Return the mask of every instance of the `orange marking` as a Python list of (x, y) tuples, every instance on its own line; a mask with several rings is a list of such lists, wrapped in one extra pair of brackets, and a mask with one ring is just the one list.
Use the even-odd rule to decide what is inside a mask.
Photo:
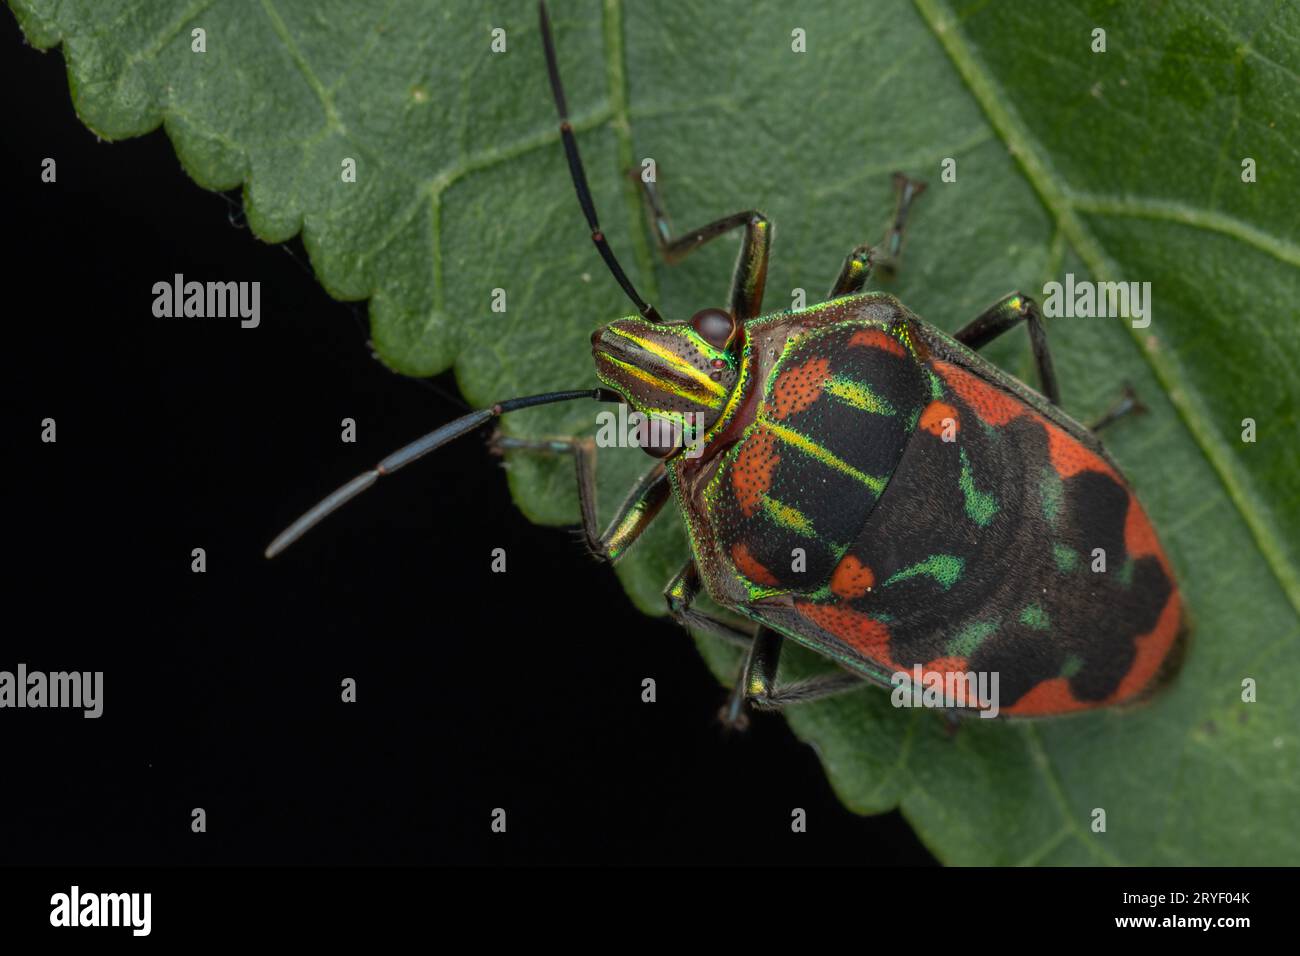
[[(983, 421), (992, 426), (1002, 426), (1032, 410), (1017, 398), (1001, 391), (973, 374), (950, 363), (935, 360), (934, 367), (965, 403), (969, 405)], [(1093, 471), (1106, 474), (1123, 486), (1124, 482), (1108, 463), (1061, 428), (1040, 415), (1033, 413), (1033, 417), (1044, 429), (1047, 435), (1051, 463), (1061, 478), (1066, 479), (1084, 471)]]
[(763, 495), (770, 488), (774, 470), (781, 458), (775, 453), (776, 439), (767, 429), (760, 427), (751, 432), (742, 444), (731, 468), (732, 481), (738, 503), (744, 516), (748, 518), (761, 508)]
[(927, 663), (922, 666), (923, 675), (930, 672), (936, 672), (940, 674), (955, 673), (965, 673), (969, 667), (966, 657), (956, 656), (941, 657)]
[(1182, 621), (1181, 600), (1179, 594), (1175, 589), (1170, 595), (1152, 631), (1135, 639), (1136, 655), (1132, 665), (1106, 703), (1112, 703), (1124, 700), (1144, 690), (1156, 674), (1172, 647), (1180, 629)]
[(796, 611), (822, 629), (830, 633), (878, 664), (897, 670), (902, 669), (891, 660), (889, 649), (889, 631), (885, 624), (842, 604), (815, 604), (805, 601), (795, 600), (794, 607)]
[(731, 556), (737, 570), (751, 581), (762, 586), (773, 587), (779, 586), (779, 582), (767, 568), (755, 558), (744, 543), (740, 542), (732, 547)]
[(937, 401), (933, 401), (924, 409), (919, 422), (921, 428), (938, 437), (942, 437), (945, 419), (949, 419), (953, 422), (953, 434), (960, 433), (960, 423), (957, 411), (950, 405)]
[(830, 374), (830, 361), (825, 358), (813, 358), (800, 365), (785, 370), (777, 378), (773, 386), (773, 416), (777, 419), (784, 419), (809, 407), (815, 403)]
[(842, 598), (849, 599), (860, 597), (869, 592), (874, 585), (875, 579), (873, 571), (852, 554), (846, 554), (834, 569), (829, 586), (833, 593)]
[(1035, 416), (1046, 431), (1049, 443), (1049, 452), (1052, 465), (1062, 479), (1067, 479), (1083, 471), (1092, 471), (1106, 474), (1123, 487), (1125, 483), (1116, 472), (1099, 456), (1063, 430), (1040, 416)]
[(951, 363), (935, 360), (932, 365), (963, 401), (973, 409), (980, 419), (992, 426), (1002, 426), (1027, 412), (1027, 406), (1017, 398), (1004, 392), (969, 372)]
[(1078, 700), (1072, 692), (1068, 678), (1058, 677), (1045, 680), (1036, 685), (1012, 706), (1001, 708), (1002, 712), (1022, 716), (1042, 716), (1067, 713), (1091, 708), (1098, 704)]
[(878, 329), (856, 331), (849, 339), (848, 346), (859, 346), (877, 348), (903, 358), (906, 353), (904, 347), (897, 339)]
[(1135, 560), (1145, 556), (1155, 556), (1160, 562), (1167, 576), (1172, 580), (1173, 576), (1169, 561), (1160, 545), (1150, 520), (1132, 493), (1130, 491), (1128, 508), (1125, 521), (1125, 547), (1129, 556)]

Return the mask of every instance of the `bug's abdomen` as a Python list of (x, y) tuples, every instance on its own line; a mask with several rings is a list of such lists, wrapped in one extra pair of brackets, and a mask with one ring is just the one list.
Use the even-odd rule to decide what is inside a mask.
[(1058, 714), (1130, 700), (1149, 688), (1170, 657), (1183, 623), (1181, 605), (1169, 564), (1139, 503), (1107, 460), (1020, 400), (962, 367), (935, 361), (931, 396), (888, 487), (860, 533), (832, 573), (826, 591), (794, 602), (805, 623), (827, 633), (884, 671), (907, 670), (998, 672), (1001, 712), (1024, 717)]
[(842, 323), (793, 337), (762, 380), (764, 391), (742, 440), (727, 454), (705, 489), (704, 502), (718, 563), (728, 566), (725, 579), (738, 582), (744, 591), (729, 596), (739, 601), (785, 590), (798, 590), (828, 577), (858, 534), (893, 473), (926, 397), (925, 373), (896, 337), (870, 323)]

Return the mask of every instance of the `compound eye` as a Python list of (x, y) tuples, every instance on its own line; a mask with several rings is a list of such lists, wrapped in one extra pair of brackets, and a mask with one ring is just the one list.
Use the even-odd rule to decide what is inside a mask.
[(715, 348), (724, 350), (735, 333), (735, 320), (729, 312), (719, 309), (711, 308), (697, 312), (691, 319), (691, 326), (705, 341)]

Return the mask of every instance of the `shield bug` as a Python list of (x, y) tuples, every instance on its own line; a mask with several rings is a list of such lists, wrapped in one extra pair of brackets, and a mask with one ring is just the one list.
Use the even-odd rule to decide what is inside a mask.
[[(616, 562), (674, 496), (689, 531), (691, 554), (664, 592), (676, 620), (743, 645), (744, 664), (723, 717), (743, 724), (746, 705), (776, 707), (874, 683), (899, 686), (898, 674), (943, 678), (974, 673), (997, 674), (999, 703), (975, 694), (943, 704), (952, 713), (996, 712), (1021, 718), (1061, 715), (1138, 700), (1165, 682), (1180, 656), (1185, 621), (1173, 571), (1146, 514), (1094, 432), (1137, 405), (1131, 394), (1090, 429), (1063, 412), (1041, 315), (1032, 298), (1009, 294), (951, 336), (922, 321), (891, 295), (863, 290), (872, 272), (897, 268), (910, 205), (924, 186), (897, 174), (898, 207), (880, 252), (865, 244), (850, 252), (823, 303), (768, 315), (761, 310), (773, 226), (760, 212), (748, 209), (675, 237), (653, 184), (643, 185), (658, 247), (670, 263), (729, 231), (744, 230), (728, 302), (668, 321), (638, 294), (601, 230), (567, 110), (546, 8), (540, 3), (541, 36), (567, 164), (595, 248), (638, 312), (599, 328), (591, 337), (598, 387), (509, 399), (451, 422), (396, 452), (316, 505), (270, 544), (268, 558), (378, 479), (511, 410), (583, 398), (626, 403), (648, 420), (698, 424), (693, 440), (646, 442), (655, 460), (602, 533), (595, 520), (595, 449), (590, 441), (497, 438), (497, 447), (574, 456), (584, 533), (594, 554)], [(1022, 323), (1027, 329), (1040, 380), (1037, 392), (985, 361), (976, 350)], [(808, 646), (840, 666), (828, 675), (784, 687), (775, 678), (784, 641)], [(694, 607), (700, 590), (751, 629), (712, 616)]]

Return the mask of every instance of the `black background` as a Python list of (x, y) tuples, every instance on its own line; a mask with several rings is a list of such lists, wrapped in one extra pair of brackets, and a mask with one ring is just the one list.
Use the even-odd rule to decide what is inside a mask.
[[(74, 711), (0, 710), (0, 861), (7, 863), (220, 863), (777, 862), (933, 863), (899, 814), (860, 819), (838, 806), (813, 751), (796, 741), (779, 717), (759, 717), (744, 738), (725, 738), (713, 719), (724, 695), (679, 627), (637, 613), (608, 569), (593, 563), (567, 531), (530, 526), (509, 503), (504, 475), (478, 437), (467, 438), (381, 485), (273, 564), (260, 557), (265, 542), (308, 504), (383, 455), (463, 410), (449, 377), (422, 383), (391, 374), (369, 354), (364, 305), (332, 301), (310, 274), (300, 245), (266, 246), (240, 224), (239, 197), (206, 193), (185, 176), (164, 133), (103, 145), (73, 115), (61, 54), (32, 51), (8, 14), (0, 14), (0, 80), (9, 107), (0, 137), (5, 245), (4, 435), (6, 594), (0, 669), (105, 671), (105, 716), (87, 721)], [(236, 319), (154, 319), (152, 285), (177, 273), (194, 280), (261, 281), (262, 326), (243, 330)], [(495, 545), (508, 548), (511, 573), (491, 578), (485, 555)], [(491, 808), (508, 810), (508, 834), (490, 833)], [(791, 808), (808, 810), (808, 833), (790, 833)], [(357, 679), (359, 703), (340, 703), (342, 678)], [(341, 418), (358, 421), (357, 444), (339, 442)], [(659, 702), (640, 702), (640, 680), (657, 678)], [(57, 419), (57, 444), (40, 443), (40, 421)], [(192, 548), (206, 548), (208, 573), (190, 572)], [(190, 832), (193, 807), (207, 810), (208, 833)], [(43, 158), (57, 160), (57, 184), (40, 182)]]

